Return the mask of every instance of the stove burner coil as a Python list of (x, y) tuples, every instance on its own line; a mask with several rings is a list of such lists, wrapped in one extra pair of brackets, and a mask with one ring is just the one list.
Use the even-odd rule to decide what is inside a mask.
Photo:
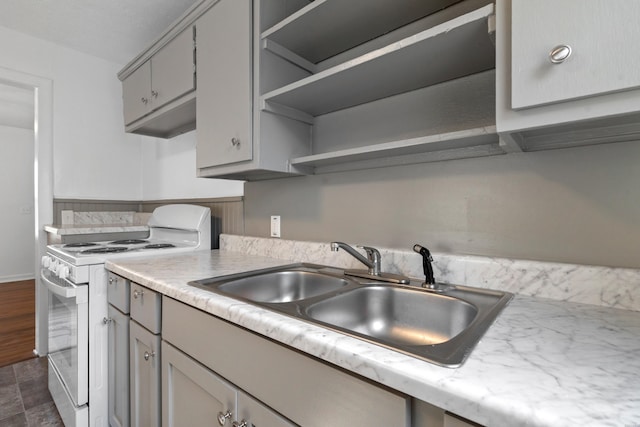
[(145, 249), (156, 249), (171, 248), (175, 247), (175, 245), (167, 243), (159, 243), (157, 244), (150, 244), (143, 247)]
[(147, 240), (135, 239), (127, 239), (123, 240), (119, 240), (111, 242), (110, 243), (110, 244), (121, 245), (129, 245), (147, 243)]
[(66, 244), (62, 247), (67, 248), (79, 248), (84, 247), (97, 246), (97, 243), (87, 242), (80, 242), (76, 243), (72, 243)]
[(127, 251), (130, 250), (126, 247), (118, 246), (116, 247), (101, 247), (82, 251), (81, 254), (95, 254), (114, 253)]

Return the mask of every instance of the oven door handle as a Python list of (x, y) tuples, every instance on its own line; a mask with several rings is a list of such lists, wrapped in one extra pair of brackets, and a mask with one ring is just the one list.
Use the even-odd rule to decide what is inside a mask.
[(49, 291), (57, 295), (67, 299), (72, 298), (79, 298), (83, 301), (86, 297), (85, 292), (82, 292), (80, 288), (71, 282), (65, 279), (57, 279), (63, 281), (67, 285), (59, 284), (51, 280), (49, 271), (46, 269), (41, 269), (41, 278), (46, 285)]

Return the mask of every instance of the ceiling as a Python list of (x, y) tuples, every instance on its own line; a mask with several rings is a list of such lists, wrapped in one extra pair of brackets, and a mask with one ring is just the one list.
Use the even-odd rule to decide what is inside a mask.
[(120, 64), (124, 66), (147, 47), (173, 22), (198, 0), (0, 0), (0, 25), (10, 29), (58, 44)]

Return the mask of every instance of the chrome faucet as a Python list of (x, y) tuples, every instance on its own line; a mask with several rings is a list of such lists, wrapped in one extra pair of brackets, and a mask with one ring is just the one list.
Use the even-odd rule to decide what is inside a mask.
[(381, 265), (381, 256), (379, 251), (373, 247), (363, 246), (359, 246), (367, 253), (367, 259), (352, 247), (345, 243), (341, 242), (331, 242), (331, 251), (337, 252), (341, 248), (357, 259), (359, 261), (368, 267), (368, 274), (372, 276), (381, 276), (380, 263)]

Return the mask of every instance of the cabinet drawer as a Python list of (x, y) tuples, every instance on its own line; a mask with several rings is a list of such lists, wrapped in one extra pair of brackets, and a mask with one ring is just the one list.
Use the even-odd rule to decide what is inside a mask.
[(404, 427), (409, 425), (409, 400), (406, 396), (360, 378), (226, 322), (213, 316), (166, 297), (163, 302), (163, 339), (169, 342), (240, 388), (299, 425), (307, 427), (318, 427), (391, 426)]
[[(630, 0), (613, 2), (605, 0), (565, 0), (559, 2), (555, 0), (512, 0), (512, 109), (525, 108), (631, 89), (640, 86), (639, 59), (635, 53), (640, 49), (640, 27), (635, 22), (640, 13), (640, 2)], [(550, 60), (550, 51), (561, 44), (571, 46), (571, 55), (563, 62), (554, 64)]]
[(108, 275), (108, 288), (107, 292), (108, 298), (108, 302), (123, 313), (128, 315), (130, 311), (130, 281), (113, 273), (109, 272)]
[(155, 334), (161, 333), (161, 304), (162, 306), (161, 294), (135, 283), (131, 283), (130, 293), (131, 297), (130, 302), (130, 306), (131, 318)]

